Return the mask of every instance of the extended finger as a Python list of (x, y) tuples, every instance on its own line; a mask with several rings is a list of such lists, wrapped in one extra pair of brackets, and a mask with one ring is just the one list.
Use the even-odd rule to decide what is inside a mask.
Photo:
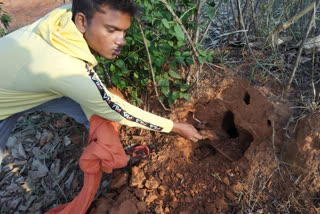
[(198, 134), (194, 136), (196, 137), (195, 138), (199, 139), (199, 140), (203, 138), (202, 135)]
[(194, 133), (192, 137), (198, 139), (202, 139), (202, 135), (199, 133), (197, 129), (195, 129), (192, 125), (192, 127), (194, 131)]
[(198, 138), (192, 137), (188, 139), (192, 140), (190, 141), (197, 142), (198, 140)]

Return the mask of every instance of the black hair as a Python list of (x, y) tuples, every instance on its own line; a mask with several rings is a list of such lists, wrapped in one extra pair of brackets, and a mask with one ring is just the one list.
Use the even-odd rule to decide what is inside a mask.
[(108, 6), (112, 9), (127, 13), (131, 16), (135, 16), (137, 12), (138, 8), (134, 1), (132, 0), (73, 0), (72, 3), (72, 18), (73, 22), (75, 19), (75, 15), (80, 12), (81, 12), (85, 15), (88, 22), (89, 24), (95, 12), (100, 11), (102, 6)]

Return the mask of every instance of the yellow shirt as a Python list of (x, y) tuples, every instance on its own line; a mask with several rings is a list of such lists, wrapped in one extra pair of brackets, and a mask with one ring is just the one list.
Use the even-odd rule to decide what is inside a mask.
[(72, 99), (80, 104), (88, 119), (94, 114), (119, 123), (133, 127), (139, 127), (147, 129), (165, 132), (170, 132), (173, 126), (173, 121), (155, 115), (140, 109), (130, 104), (119, 97), (109, 92), (102, 84), (92, 68), (97, 64), (96, 58), (92, 55), (87, 44), (82, 35), (78, 30), (71, 19), (72, 15), (70, 5), (68, 5), (53, 11), (43, 18), (29, 26), (26, 26), (1, 38), (0, 39), (0, 120), (4, 119), (12, 115), (26, 110), (57, 98), (65, 96)]

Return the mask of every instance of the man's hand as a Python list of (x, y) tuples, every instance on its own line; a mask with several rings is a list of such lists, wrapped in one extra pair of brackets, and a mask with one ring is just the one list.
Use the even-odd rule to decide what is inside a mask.
[(196, 142), (200, 139), (202, 139), (202, 137), (196, 129), (191, 124), (185, 123), (177, 123), (175, 121), (172, 130), (172, 132), (178, 133), (180, 135), (185, 138), (194, 141), (192, 142)]

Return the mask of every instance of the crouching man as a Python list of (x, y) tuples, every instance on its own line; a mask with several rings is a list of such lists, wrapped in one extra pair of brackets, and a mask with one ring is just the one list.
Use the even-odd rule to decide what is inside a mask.
[(8, 137), (18, 118), (25, 113), (35, 111), (44, 111), (58, 113), (64, 113), (86, 126), (89, 130), (89, 143), (79, 161), (80, 167), (84, 172), (84, 185), (80, 194), (70, 203), (62, 205), (49, 211), (48, 213), (72, 213), (76, 214), (85, 213), (93, 199), (100, 182), (102, 171), (110, 173), (112, 169), (126, 166), (128, 159), (120, 142), (116, 125), (118, 123), (132, 127), (137, 127), (166, 133), (174, 132), (195, 142), (202, 137), (192, 125), (185, 123), (177, 123), (142, 110), (128, 103), (104, 87), (93, 69), (97, 64), (96, 56), (100, 55), (108, 59), (113, 59), (120, 54), (122, 48), (125, 44), (125, 35), (131, 24), (131, 20), (135, 13), (135, 4), (130, 0), (73, 0), (72, 8), (68, 6), (56, 9), (40, 20), (28, 26), (22, 28), (0, 39), (0, 164), (3, 157), (3, 153)]

